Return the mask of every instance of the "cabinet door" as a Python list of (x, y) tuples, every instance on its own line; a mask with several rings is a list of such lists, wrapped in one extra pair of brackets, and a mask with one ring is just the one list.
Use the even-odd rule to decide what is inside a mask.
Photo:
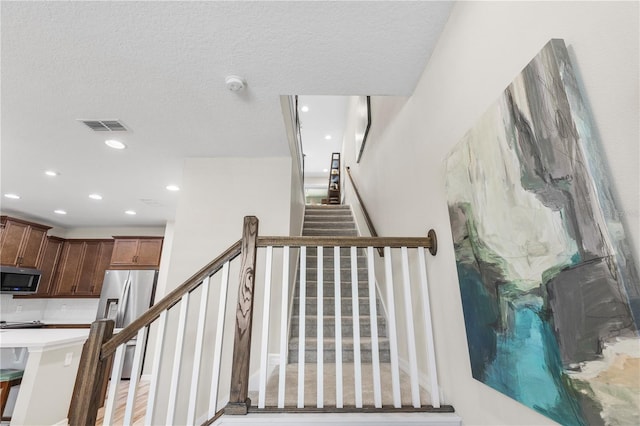
[(114, 245), (113, 252), (111, 260), (111, 265), (123, 265), (128, 266), (134, 264), (134, 260), (138, 249), (138, 239), (116, 239)]
[(141, 266), (159, 266), (163, 240), (161, 239), (140, 239), (137, 254), (135, 261), (136, 265)]
[(80, 264), (77, 282), (74, 290), (74, 294), (79, 295), (88, 295), (92, 293), (92, 287), (94, 283), (97, 262), (99, 257), (101, 246), (101, 242), (97, 241), (88, 241), (84, 243), (84, 251), (81, 264)]
[(55, 295), (70, 295), (74, 294), (75, 287), (77, 283), (80, 267), (82, 263), (84, 245), (84, 241), (65, 241), (63, 247), (63, 251), (56, 276)]
[(30, 268), (36, 268), (45, 243), (47, 230), (29, 225), (21, 251), (19, 262), (19, 267)]
[(14, 266), (18, 266), (22, 242), (25, 237), (29, 227), (28, 225), (7, 220), (2, 233), (2, 239), (0, 249), (0, 264)]
[(101, 243), (100, 252), (98, 256), (93, 280), (91, 288), (91, 295), (98, 297), (100, 296), (101, 291), (104, 278), (105, 272), (109, 267), (111, 260), (114, 243), (113, 241), (106, 241)]
[(56, 237), (48, 237), (45, 243), (45, 247), (37, 268), (41, 270), (42, 274), (37, 294), (43, 296), (50, 295), (53, 291), (53, 287), (56, 269), (57, 264), (60, 258), (62, 251), (64, 240)]

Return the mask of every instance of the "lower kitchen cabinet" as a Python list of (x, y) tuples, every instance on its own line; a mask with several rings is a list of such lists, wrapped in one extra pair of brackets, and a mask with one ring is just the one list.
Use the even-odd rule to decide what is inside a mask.
[(113, 249), (113, 240), (65, 240), (56, 275), (56, 282), (52, 296), (74, 296), (99, 297), (105, 270), (108, 268)]

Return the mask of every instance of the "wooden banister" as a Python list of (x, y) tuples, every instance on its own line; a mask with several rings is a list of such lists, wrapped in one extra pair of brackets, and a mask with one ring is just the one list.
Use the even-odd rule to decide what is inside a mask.
[(108, 364), (107, 360), (102, 360), (100, 355), (102, 344), (112, 336), (114, 325), (114, 320), (96, 320), (91, 326), (88, 338), (84, 345), (80, 360), (79, 367), (72, 396), (72, 403), (69, 410), (69, 425), (74, 426), (91, 425), (95, 424), (102, 394), (102, 388)]
[(241, 246), (241, 241), (238, 241), (230, 247), (223, 253), (201, 269), (157, 303), (146, 312), (128, 326), (123, 329), (111, 339), (102, 345), (102, 352), (100, 356), (101, 361), (105, 359), (113, 354), (118, 346), (127, 342), (133, 338), (141, 328), (149, 325), (163, 312), (179, 302), (182, 297), (185, 293), (190, 292), (197, 288), (206, 277), (219, 271), (226, 262), (234, 259), (240, 254)]
[(258, 236), (258, 219), (254, 216), (247, 216), (244, 220), (242, 243), (242, 255), (240, 269), (240, 277), (236, 315), (235, 333), (229, 402), (225, 409), (225, 414), (247, 414), (251, 403), (248, 394), (252, 325), (257, 247), (256, 243)]
[[(357, 199), (360, 205), (368, 228), (373, 239), (378, 236), (377, 232), (372, 222), (365, 205), (354, 181), (349, 167), (346, 167), (347, 173)], [(437, 252), (437, 237), (434, 230), (430, 229), (427, 235), (428, 245), (406, 246), (409, 247), (419, 247), (417, 246), (428, 248), (431, 254), (435, 256)], [(393, 247), (396, 244), (392, 242), (393, 243), (376, 245), (378, 243), (368, 244), (366, 245), (376, 247), (380, 256), (384, 258), (384, 253), (382, 247), (387, 246)]]
[(346, 167), (347, 173), (357, 199), (362, 209), (366, 224), (370, 232), (372, 237), (377, 237), (378, 234), (372, 222), (365, 205), (363, 201), (351, 174), (350, 167)]
[(279, 247), (320, 246), (359, 247), (370, 247), (381, 248), (386, 247), (397, 248), (401, 247), (414, 248), (421, 247), (431, 249), (437, 247), (437, 240), (435, 230), (430, 230), (427, 237), (344, 237), (322, 236), (301, 236), (283, 237), (265, 236), (257, 238), (257, 247), (264, 247), (268, 246)]

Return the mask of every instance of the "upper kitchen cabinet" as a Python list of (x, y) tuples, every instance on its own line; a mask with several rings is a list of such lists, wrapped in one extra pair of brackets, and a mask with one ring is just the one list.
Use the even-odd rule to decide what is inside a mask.
[(55, 289), (51, 296), (68, 296), (99, 297), (105, 272), (108, 267), (112, 255), (113, 245), (113, 240), (65, 240), (56, 275)]
[(6, 216), (0, 216), (0, 264), (4, 265), (27, 268), (36, 268), (42, 254), (46, 240), (47, 231), (50, 227)]
[(53, 290), (55, 274), (59, 260), (60, 259), (63, 247), (64, 239), (52, 236), (48, 236), (44, 245), (43, 254), (40, 259), (37, 269), (41, 270), (42, 274), (36, 295), (41, 296), (48, 296)]
[(163, 241), (163, 237), (141, 237), (119, 236), (114, 236), (114, 247), (110, 267), (117, 269), (154, 269), (159, 267)]

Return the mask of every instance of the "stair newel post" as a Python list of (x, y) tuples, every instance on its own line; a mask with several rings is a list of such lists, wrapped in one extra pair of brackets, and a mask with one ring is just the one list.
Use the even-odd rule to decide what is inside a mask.
[(250, 361), (251, 340), (254, 293), (258, 227), (258, 218), (254, 216), (248, 216), (244, 218), (241, 248), (241, 258), (239, 288), (236, 315), (236, 321), (229, 402), (225, 408), (225, 414), (247, 414), (251, 402), (248, 396), (248, 388)]
[(69, 415), (69, 425), (74, 426), (95, 425), (98, 410), (101, 404), (102, 386), (110, 359), (101, 359), (102, 345), (113, 336), (114, 321), (105, 319), (92, 322), (88, 338), (84, 345), (79, 364), (79, 369), (76, 378)]

